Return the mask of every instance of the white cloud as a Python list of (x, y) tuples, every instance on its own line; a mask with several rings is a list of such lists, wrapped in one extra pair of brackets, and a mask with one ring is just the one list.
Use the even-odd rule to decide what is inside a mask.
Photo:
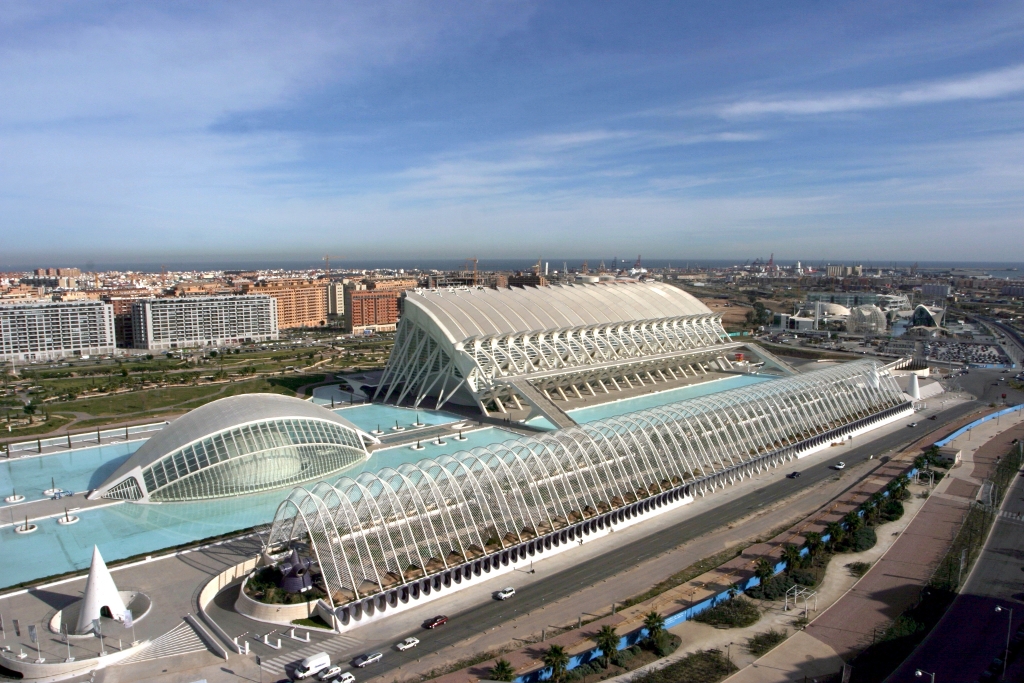
[(751, 117), (775, 114), (810, 115), (899, 107), (967, 100), (994, 99), (1024, 92), (1024, 64), (1014, 67), (982, 73), (962, 78), (918, 84), (911, 87), (870, 89), (803, 98), (740, 101), (720, 108), (718, 113), (724, 117)]

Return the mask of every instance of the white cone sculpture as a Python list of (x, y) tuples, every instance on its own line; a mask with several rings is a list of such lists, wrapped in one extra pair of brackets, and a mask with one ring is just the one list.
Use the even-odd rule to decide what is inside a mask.
[[(75, 633), (83, 635), (93, 631), (93, 620), (101, 618), (101, 614), (106, 614), (118, 620), (122, 620), (126, 608), (110, 573), (96, 545), (94, 551), (82, 601)], [(105, 607), (110, 612), (104, 612)]]
[(921, 398), (918, 377), (916, 373), (911, 373), (909, 382), (908, 393), (912, 399), (918, 400)]

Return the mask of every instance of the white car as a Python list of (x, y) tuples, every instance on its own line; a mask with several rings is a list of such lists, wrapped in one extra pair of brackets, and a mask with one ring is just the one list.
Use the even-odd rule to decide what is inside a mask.
[[(318, 678), (322, 681), (326, 681), (340, 675), (342, 670), (339, 665), (334, 665), (329, 668), (324, 670), (319, 673)], [(350, 673), (349, 676), (353, 676)]]
[(496, 599), (501, 600), (505, 600), (510, 598), (514, 596), (516, 592), (513, 587), (505, 587), (497, 592), (495, 595)]
[(836, 470), (841, 470), (845, 469), (846, 465), (845, 462), (842, 461), (835, 463), (834, 468)]
[(416, 647), (420, 642), (417, 638), (413, 637), (409, 637), (397, 644), (396, 646), (398, 650), (403, 651)]
[(361, 655), (354, 660), (355, 666), (362, 668), (368, 665), (381, 661), (383, 654), (379, 652), (372, 653)]

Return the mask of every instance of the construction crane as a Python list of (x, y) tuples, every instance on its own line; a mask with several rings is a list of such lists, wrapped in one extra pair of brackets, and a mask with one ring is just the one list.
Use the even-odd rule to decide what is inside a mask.
[(321, 259), (326, 263), (325, 267), (327, 279), (330, 279), (330, 261), (331, 255), (326, 255)]

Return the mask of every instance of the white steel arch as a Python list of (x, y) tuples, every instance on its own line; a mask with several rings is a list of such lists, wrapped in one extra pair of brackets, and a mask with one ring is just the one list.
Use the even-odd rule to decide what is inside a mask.
[(877, 363), (865, 360), (706, 396), (562, 430), (387, 469), (293, 491), (277, 510), (268, 544), (272, 549), (296, 542), (308, 542), (321, 568), (333, 605), (340, 605), (434, 574), (669, 491), (697, 484), (693, 493), (703, 493), (761, 467), (765, 458), (817, 439), (906, 405), (906, 399), (891, 375)]

